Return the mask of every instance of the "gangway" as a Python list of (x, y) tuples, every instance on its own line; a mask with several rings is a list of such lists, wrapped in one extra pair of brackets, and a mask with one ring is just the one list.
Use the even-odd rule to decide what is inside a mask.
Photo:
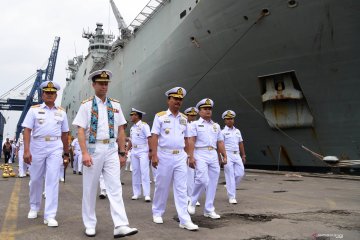
[[(16, 132), (16, 139), (18, 139), (22, 128), (21, 125), (24, 120), (29, 108), (33, 105), (42, 103), (41, 94), (41, 89), (39, 88), (40, 84), (44, 81), (52, 81), (53, 79), (55, 69), (58, 50), (60, 41), (60, 37), (55, 37), (55, 38), (51, 52), (46, 69), (38, 69), (37, 71), (35, 80), (30, 92), (26, 99), (14, 99), (10, 98), (4, 99), (0, 99), (0, 110), (18, 111), (22, 111), (21, 115), (18, 122)], [(0, 98), (7, 95), (9, 93), (4, 93)]]

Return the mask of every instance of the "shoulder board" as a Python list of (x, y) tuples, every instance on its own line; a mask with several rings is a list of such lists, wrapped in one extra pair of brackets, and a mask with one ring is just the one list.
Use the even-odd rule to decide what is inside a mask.
[(148, 124), (146, 122), (142, 121), (142, 124)]
[(35, 105), (31, 106), (31, 108), (35, 108), (40, 107), (40, 104)]
[(59, 106), (58, 105), (58, 109), (63, 110), (61, 111), (65, 111), (65, 109), (63, 107)]
[(94, 96), (91, 97), (82, 101), (81, 103), (83, 104), (89, 101), (93, 100)]
[(159, 117), (165, 115), (166, 113), (166, 111), (161, 111), (163, 112), (158, 112), (156, 115)]
[(120, 103), (120, 101), (112, 98), (109, 98), (109, 100), (115, 102)]
[(186, 120), (188, 118), (185, 114), (181, 113), (181, 116), (185, 118)]

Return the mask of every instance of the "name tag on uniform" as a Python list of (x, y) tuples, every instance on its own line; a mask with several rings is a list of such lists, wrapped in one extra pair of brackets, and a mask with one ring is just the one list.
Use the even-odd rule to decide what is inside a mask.
[(204, 125), (198, 125), (198, 127), (204, 127)]
[(45, 112), (38, 112), (38, 114), (45, 114)]
[(56, 111), (55, 116), (63, 117), (62, 116), (62, 114), (57, 112)]
[(164, 120), (164, 123), (171, 123), (171, 121), (169, 120)]
[(225, 135), (230, 135), (230, 133), (225, 133)]
[(186, 120), (184, 119), (180, 119), (180, 124), (182, 125), (186, 125)]

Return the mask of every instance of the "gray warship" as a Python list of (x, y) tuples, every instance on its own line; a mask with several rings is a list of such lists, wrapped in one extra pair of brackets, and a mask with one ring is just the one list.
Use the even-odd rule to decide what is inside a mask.
[(236, 123), (244, 138), (249, 167), (268, 169), (316, 171), (328, 167), (325, 156), (332, 156), (336, 159), (350, 161), (360, 159), (360, 70), (360, 33), (360, 2), (352, 0), (181, 0), (151, 0), (128, 27), (112, 0), (110, 2), (119, 26), (119, 37), (103, 33), (102, 24), (98, 23), (94, 32), (83, 32), (83, 37), (89, 40), (88, 55), (77, 56), (68, 62), (69, 74), (62, 98), (62, 106), (66, 109), (70, 123), (74, 118), (82, 101), (94, 94), (87, 76), (93, 71), (104, 68), (112, 71), (114, 76), (109, 89), (109, 96), (120, 100), (124, 114), (129, 115), (131, 107), (147, 111), (146, 121), (151, 125), (155, 113), (166, 109), (165, 91), (174, 86), (183, 86), (188, 92), (182, 107), (194, 106), (200, 99), (208, 97), (214, 100), (213, 118), (222, 125), (221, 113), (229, 108), (237, 112)]

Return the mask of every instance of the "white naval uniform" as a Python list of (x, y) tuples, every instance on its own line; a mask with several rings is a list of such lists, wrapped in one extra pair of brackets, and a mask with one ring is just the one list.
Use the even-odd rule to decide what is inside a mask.
[[(11, 158), (10, 156), (11, 163), (15, 162), (15, 158), (16, 148), (16, 144), (13, 142), (11, 145), (12, 148), (11, 153)], [(10, 164), (10, 161), (9, 162)]]
[(170, 185), (173, 181), (174, 199), (177, 212), (181, 225), (191, 221), (191, 217), (187, 211), (187, 188), (186, 184), (187, 170), (187, 155), (184, 150), (185, 144), (184, 138), (187, 137), (187, 120), (185, 116), (180, 113), (176, 116), (173, 115), (169, 109), (165, 112), (161, 112), (155, 115), (151, 133), (158, 135), (158, 148), (157, 152), (158, 158), (158, 163), (155, 186), (154, 196), (152, 210), (154, 217), (162, 217), (165, 211)]
[(240, 130), (234, 127), (232, 129), (226, 126), (221, 132), (224, 139), (225, 149), (227, 153), (227, 163), (224, 167), (225, 176), (226, 182), (227, 193), (229, 198), (236, 198), (236, 188), (240, 182), (244, 175), (244, 167), (243, 162), (240, 156), (239, 145), (243, 140)]
[(74, 156), (73, 167), (73, 171), (82, 172), (83, 165), (82, 162), (82, 154), (80, 146), (78, 140), (78, 138), (76, 138), (72, 141), (71, 146), (73, 147), (74, 151), (73, 150)]
[(223, 138), (219, 124), (216, 123), (211, 120), (209, 122), (204, 120), (203, 118), (199, 118), (198, 120), (191, 123), (191, 127), (189, 137), (196, 137), (194, 153), (194, 158), (196, 163), (195, 172), (195, 180), (194, 187), (191, 199), (191, 205), (194, 206), (205, 188), (206, 190), (206, 199), (204, 209), (204, 213), (210, 213), (215, 211), (214, 202), (220, 171), (220, 167), (217, 152), (216, 150), (218, 141), (223, 141)]
[(25, 177), (26, 175), (27, 165), (24, 161), (23, 154), (24, 156), (24, 149), (23, 134), (21, 134), (16, 144), (16, 146), (18, 149), (18, 155), (19, 173), (19, 177)]
[(44, 219), (55, 218), (58, 206), (59, 180), (60, 167), (63, 163), (62, 152), (63, 154), (63, 144), (61, 140), (61, 136), (63, 132), (68, 132), (69, 129), (66, 112), (60, 107), (55, 106), (51, 109), (43, 103), (42, 104), (31, 107), (28, 112), (21, 127), (32, 129), (32, 135), (30, 141), (30, 151), (32, 155), (32, 161), (29, 169), (31, 174), (30, 177), (31, 182), (30, 187), (30, 206), (31, 210), (40, 211), (43, 189), (43, 178), (45, 174), (45, 193), (47, 197), (45, 201)]
[[(100, 175), (102, 172), (107, 191), (108, 198), (110, 202), (110, 208), (113, 221), (115, 227), (128, 225), (128, 219), (125, 210), (122, 194), (122, 188), (120, 180), (120, 163), (118, 153), (118, 147), (115, 141), (118, 134), (118, 126), (124, 125), (126, 122), (119, 102), (115, 100), (111, 99), (112, 109), (114, 114), (114, 139), (110, 139), (110, 143), (105, 143), (98, 141), (109, 139), (109, 128), (106, 102), (104, 104), (99, 98), (95, 96), (98, 106), (98, 120), (96, 140), (96, 144), (89, 144), (89, 137), (92, 102), (92, 98), (83, 101), (75, 118), (72, 124), (85, 129), (86, 135), (86, 142), (93, 164), (92, 166), (83, 168), (83, 186), (82, 209), (82, 215), (84, 224), (86, 228), (95, 228), (97, 221), (95, 210), (96, 204), (96, 198)], [(110, 100), (108, 97), (106, 101)]]
[(133, 196), (141, 196), (141, 185), (142, 187), (144, 196), (150, 196), (150, 183), (149, 160), (149, 152), (148, 139), (151, 135), (150, 128), (148, 124), (140, 120), (130, 128), (130, 135), (132, 146), (131, 156), (132, 172), (132, 180)]

